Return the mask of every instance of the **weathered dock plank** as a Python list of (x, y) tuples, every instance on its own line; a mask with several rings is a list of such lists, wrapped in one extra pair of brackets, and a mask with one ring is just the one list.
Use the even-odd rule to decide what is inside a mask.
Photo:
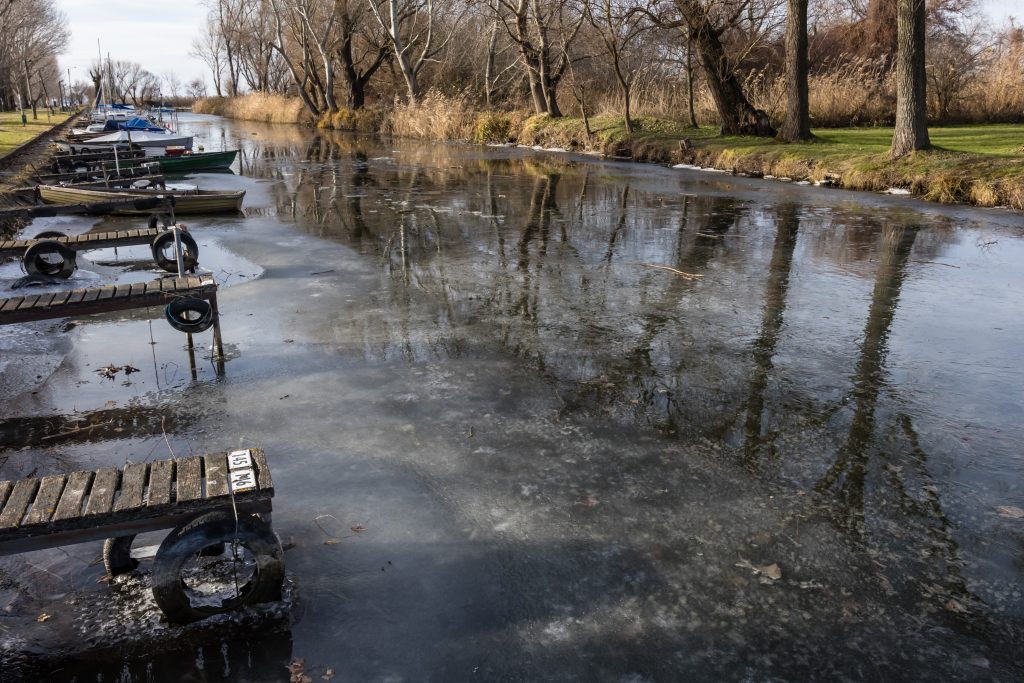
[(20, 526), (26, 510), (32, 501), (39, 486), (39, 479), (23, 479), (16, 482), (12, 491), (0, 515), (0, 530), (12, 528)]
[(115, 469), (102, 469), (96, 472), (94, 482), (86, 506), (85, 515), (90, 516), (106, 514), (112, 511), (113, 501), (120, 479), (120, 472)]
[(52, 518), (53, 522), (77, 518), (81, 516), (83, 503), (89, 486), (93, 479), (94, 473), (89, 471), (78, 471), (69, 475), (59, 502)]
[(24, 525), (30, 525), (48, 522), (54, 513), (66, 482), (66, 475), (51, 475), (41, 478), (39, 489), (33, 502), (31, 510), (24, 520)]
[(120, 512), (141, 507), (143, 503), (146, 477), (149, 467), (148, 463), (129, 463), (123, 469), (120, 493), (114, 504), (113, 512)]
[(176, 501), (183, 502), (197, 500), (202, 498), (202, 462), (199, 457), (193, 456), (185, 458), (178, 459), (176, 463), (177, 478), (176, 483)]
[(171, 498), (174, 470), (174, 460), (160, 460), (152, 463), (150, 467), (149, 490), (146, 504), (151, 507), (157, 505), (165, 505), (171, 502)]
[(206, 498), (211, 498), (229, 495), (227, 471), (227, 466), (226, 453), (218, 453), (204, 456), (204, 464), (206, 488)]

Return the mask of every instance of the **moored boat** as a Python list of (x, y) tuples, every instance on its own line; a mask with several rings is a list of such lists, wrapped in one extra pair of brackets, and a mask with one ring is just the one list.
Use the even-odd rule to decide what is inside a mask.
[(67, 142), (63, 143), (73, 153), (81, 151), (98, 151), (113, 145), (132, 144), (155, 154), (160, 153), (168, 146), (180, 146), (191, 150), (193, 143), (193, 136), (176, 135), (169, 131), (165, 133), (149, 132), (131, 132), (122, 130), (117, 132), (92, 138), (79, 142)]
[[(175, 214), (232, 213), (241, 211), (245, 191), (176, 190), (172, 189), (107, 188), (93, 185), (66, 186), (52, 185), (38, 185), (39, 197), (45, 202), (52, 204), (82, 204), (93, 202), (109, 201), (119, 198), (127, 199), (164, 196), (171, 196), (175, 198), (174, 208)], [(129, 207), (118, 209), (115, 213), (148, 213)]]
[(220, 152), (204, 152), (161, 157), (154, 159), (160, 164), (160, 168), (163, 173), (178, 173), (190, 171), (219, 169), (231, 167), (239, 150), (231, 150)]

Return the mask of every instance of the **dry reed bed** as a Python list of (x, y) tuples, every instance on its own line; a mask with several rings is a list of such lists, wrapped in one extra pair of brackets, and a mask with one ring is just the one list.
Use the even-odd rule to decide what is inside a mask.
[(218, 115), (233, 119), (282, 124), (312, 124), (312, 117), (305, 108), (300, 98), (260, 92), (256, 92), (236, 97), (210, 97), (197, 100), (193, 106), (193, 113)]

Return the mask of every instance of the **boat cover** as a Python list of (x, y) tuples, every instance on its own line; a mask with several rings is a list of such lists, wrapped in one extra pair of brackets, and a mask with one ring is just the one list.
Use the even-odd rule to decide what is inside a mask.
[(140, 117), (135, 117), (126, 121), (112, 120), (108, 120), (104, 127), (104, 131), (109, 132), (120, 130), (142, 131), (153, 132), (166, 132), (165, 128)]

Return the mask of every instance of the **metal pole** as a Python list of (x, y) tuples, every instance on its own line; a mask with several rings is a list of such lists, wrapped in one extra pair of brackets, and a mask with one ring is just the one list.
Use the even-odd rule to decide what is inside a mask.
[(181, 229), (176, 225), (172, 225), (171, 229), (173, 233), (178, 272), (178, 277), (181, 278), (185, 277), (185, 271), (182, 247), (181, 242)]

